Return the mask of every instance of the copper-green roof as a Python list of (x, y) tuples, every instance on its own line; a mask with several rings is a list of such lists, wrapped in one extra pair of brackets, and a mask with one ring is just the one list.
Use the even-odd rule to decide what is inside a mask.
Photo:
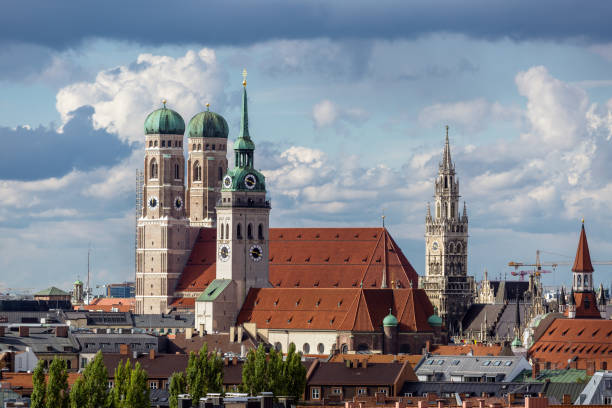
[(224, 138), (228, 139), (229, 128), (225, 119), (220, 115), (214, 112), (208, 111), (204, 111), (195, 115), (189, 122), (187, 133), (188, 137)]
[[(265, 176), (261, 173), (253, 168), (245, 167), (236, 167), (227, 171), (227, 176), (231, 177), (232, 183), (230, 187), (225, 187), (225, 184), (223, 184), (222, 191), (265, 191)], [(245, 177), (250, 174), (254, 175), (257, 180), (257, 182), (254, 188), (248, 189), (245, 184)]]
[(145, 134), (164, 134), (183, 135), (185, 132), (185, 124), (181, 115), (174, 111), (165, 107), (165, 104), (164, 107), (154, 111), (147, 116), (144, 125)]
[(548, 380), (555, 383), (574, 383), (578, 382), (587, 383), (591, 376), (587, 376), (585, 370), (569, 369), (558, 369), (554, 370), (541, 370), (536, 379), (533, 379), (531, 370), (526, 370), (520, 373), (513, 381), (516, 382), (545, 382)]
[(34, 294), (34, 296), (69, 296), (69, 293), (66, 292), (56, 287), (53, 286), (51, 287), (43, 290)]
[(199, 296), (196, 301), (214, 301), (225, 289), (233, 280), (227, 279), (216, 279), (211, 282), (203, 292)]
[(396, 317), (393, 314), (389, 313), (383, 320), (383, 326), (388, 327), (395, 327), (398, 325), (398, 321)]

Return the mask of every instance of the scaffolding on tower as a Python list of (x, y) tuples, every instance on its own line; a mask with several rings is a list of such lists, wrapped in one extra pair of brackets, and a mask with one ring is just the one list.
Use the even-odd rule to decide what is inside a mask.
[(134, 275), (137, 271), (137, 259), (138, 237), (138, 221), (142, 214), (143, 202), (144, 171), (136, 168), (135, 179), (135, 189), (136, 187), (135, 196), (136, 197), (135, 204), (135, 219), (134, 252)]

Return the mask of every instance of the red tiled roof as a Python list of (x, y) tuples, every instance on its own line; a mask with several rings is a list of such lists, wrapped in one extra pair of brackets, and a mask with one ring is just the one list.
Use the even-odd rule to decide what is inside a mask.
[(599, 370), (601, 362), (606, 362), (608, 367), (612, 366), (612, 320), (596, 319), (556, 319), (548, 328), (544, 334), (529, 349), (529, 356), (541, 362), (548, 362), (556, 364), (557, 368), (565, 368), (570, 360), (575, 358), (578, 362), (578, 369), (585, 369), (587, 360), (595, 361)]
[[(359, 288), (363, 282), (363, 288), (381, 287), (384, 271), (387, 286), (390, 287), (393, 281), (403, 288), (418, 286), (418, 275), (386, 229), (382, 228), (270, 228), (269, 278), (274, 287), (327, 288)], [(216, 229), (202, 227), (176, 289), (177, 292), (201, 292), (215, 279), (216, 245)]]
[(430, 351), (431, 354), (440, 355), (446, 355), (450, 356), (455, 355), (465, 355), (470, 354), (474, 356), (500, 356), (504, 350), (504, 346), (500, 345), (467, 344), (469, 345), (435, 345), (431, 346)]
[(594, 270), (591, 262), (587, 239), (585, 232), (584, 224), (583, 223), (581, 230), (577, 251), (574, 264), (572, 268), (572, 272), (593, 272)]
[[(3, 371), (1, 376), (0, 382), (10, 384), (10, 388), (15, 389), (23, 395), (28, 395), (31, 393), (33, 386), (32, 378), (34, 373), (24, 373), (22, 372), (18, 373)], [(73, 372), (69, 372), (67, 381), (70, 388), (81, 375), (82, 374)], [(48, 380), (48, 373), (46, 376), (46, 380)]]
[[(587, 292), (573, 292), (573, 296), (575, 301), (575, 318), (601, 318), (600, 312), (598, 308), (596, 294), (592, 291)], [(564, 315), (567, 316), (569, 315), (569, 308), (565, 310)]]
[(328, 362), (345, 362), (346, 360), (355, 361), (366, 361), (370, 363), (388, 363), (397, 362), (401, 363), (408, 362), (413, 368), (422, 360), (424, 356), (419, 354), (411, 355), (413, 354), (401, 354), (397, 355), (389, 354), (334, 354)]
[(196, 297), (180, 297), (174, 299), (169, 306), (170, 308), (183, 309), (194, 309), (195, 305)]
[(82, 310), (103, 311), (108, 312), (112, 311), (125, 312), (133, 311), (135, 303), (135, 298), (94, 298), (89, 305), (83, 305), (75, 306), (75, 310)]
[(316, 290), (309, 288), (261, 288), (250, 290), (237, 320), (239, 324), (253, 321), (260, 328), (283, 329), (340, 330), (363, 332), (381, 331), (383, 318), (388, 314), (390, 308), (398, 320), (400, 331), (432, 332), (427, 320), (433, 313), (433, 308), (423, 289), (347, 289), (323, 288)]

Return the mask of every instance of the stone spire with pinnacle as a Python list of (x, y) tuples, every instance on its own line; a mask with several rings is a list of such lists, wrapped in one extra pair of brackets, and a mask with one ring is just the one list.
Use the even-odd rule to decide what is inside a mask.
[(452, 162), (450, 149), (449, 136), (449, 127), (448, 124), (445, 128), (446, 130), (445, 143), (443, 155), (442, 162), (440, 166), (443, 170), (452, 171), (454, 171), (454, 167)]

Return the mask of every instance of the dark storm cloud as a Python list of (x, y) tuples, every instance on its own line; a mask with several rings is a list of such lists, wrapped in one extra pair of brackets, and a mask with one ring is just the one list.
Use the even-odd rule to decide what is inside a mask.
[(303, 2), (280, 0), (238, 1), (218, 0), (186, 0), (175, 2), (155, 0), (117, 0), (97, 1), (67, 0), (59, 2), (44, 0), (25, 1), (6, 2), (0, 15), (0, 36), (4, 41), (33, 43), (60, 49), (76, 45), (87, 38), (104, 38), (133, 41), (143, 44), (172, 44), (193, 43), (209, 45), (247, 44), (276, 39), (302, 39), (326, 37), (334, 39), (349, 39), (382, 38), (387, 39), (410, 38), (435, 32), (451, 32), (484, 39), (510, 38), (516, 40), (544, 39), (557, 40), (580, 38), (588, 42), (612, 41), (609, 18), (612, 13), (612, 1), (600, 1), (585, 2), (561, 0), (519, 1), (493, 0), (439, 1), (421, 0), (406, 2), (385, 0), (373, 1), (357, 0), (345, 1), (312, 0)]
[(0, 179), (9, 180), (31, 180), (62, 176), (74, 169), (85, 171), (102, 166), (115, 164), (123, 158), (128, 156), (131, 151), (129, 146), (120, 142), (117, 137), (102, 130), (96, 130), (92, 128), (91, 117), (94, 108), (84, 107), (75, 111), (73, 117), (64, 127), (63, 133), (59, 133), (50, 127), (40, 127), (33, 129), (25, 127), (19, 127), (15, 129), (0, 127), (0, 139), (2, 146), (0, 153)]

